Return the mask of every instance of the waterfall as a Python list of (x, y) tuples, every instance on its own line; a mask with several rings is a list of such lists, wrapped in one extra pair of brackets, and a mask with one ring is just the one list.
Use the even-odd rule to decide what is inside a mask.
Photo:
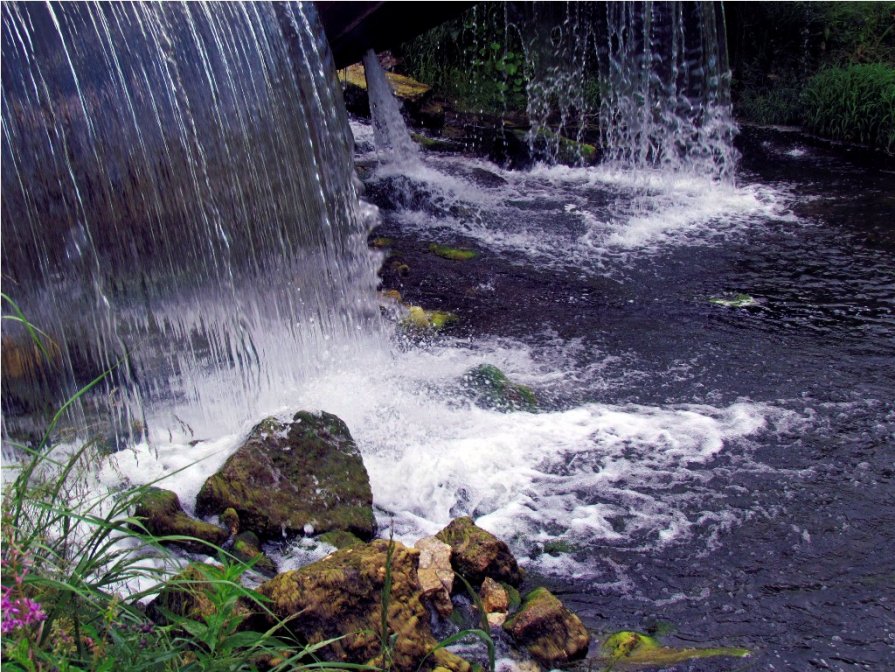
[(636, 167), (657, 166), (731, 178), (737, 156), (731, 144), (737, 129), (732, 119), (723, 17), (718, 16), (716, 3), (708, 2), (607, 3), (606, 71), (607, 91), (600, 108), (600, 124), (608, 160)]
[(396, 160), (411, 160), (418, 155), (418, 150), (403, 119), (398, 102), (375, 52), (371, 49), (366, 52), (363, 59), (371, 114), (374, 130), (374, 139), (377, 149), (389, 155)]
[(513, 3), (509, 18), (512, 33), (521, 38), (529, 74), (527, 112), (531, 127), (527, 137), (534, 155), (554, 161), (562, 149), (561, 135), (576, 141), (599, 144), (604, 160), (624, 168), (654, 167), (731, 179), (737, 158), (731, 143), (736, 132), (729, 96), (730, 74), (727, 61), (723, 18), (716, 2)]
[(48, 336), (51, 362), (43, 361), (14, 322), (4, 319), (3, 434), (18, 435), (43, 426), (41, 413), (110, 367), (114, 372), (72, 409), (72, 422), (83, 431), (134, 439), (149, 432), (201, 437), (230, 430), (282, 400), (302, 380), (362, 355), (370, 339), (377, 340), (378, 311), (374, 303), (375, 263), (365, 245), (367, 227), (354, 190), (351, 138), (327, 44), (311, 3), (4, 3), (2, 10), (2, 288)]

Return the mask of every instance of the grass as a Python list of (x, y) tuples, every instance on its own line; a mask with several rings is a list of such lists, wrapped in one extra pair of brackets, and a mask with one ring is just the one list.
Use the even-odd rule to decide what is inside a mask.
[(819, 72), (808, 82), (803, 93), (806, 126), (814, 132), (834, 139), (874, 146), (890, 153), (895, 153), (895, 67), (880, 63), (828, 68)]
[[(265, 669), (270, 671), (331, 669), (390, 670), (396, 635), (389, 632), (387, 618), (391, 589), (391, 552), (386, 567), (386, 581), (382, 593), (381, 666), (319, 660), (316, 653), (342, 637), (311, 644), (295, 641), (285, 627), (293, 617), (278, 620), (268, 607), (266, 598), (242, 584), (242, 575), (251, 567), (219, 547), (195, 538), (152, 535), (131, 512), (154, 484), (124, 487), (112, 493), (97, 494), (90, 484), (101, 454), (91, 441), (72, 449), (50, 448), (49, 437), (68, 408), (110, 374), (109, 370), (76, 393), (56, 412), (37, 446), (15, 445), (22, 459), (12, 467), (4, 466), (4, 483), (0, 529), (2, 537), (2, 666), (10, 672), (149, 671), (183, 670), (209, 672)], [(221, 566), (198, 564), (170, 579), (181, 564), (162, 544), (186, 540), (207, 546), (209, 555), (216, 556)], [(179, 610), (155, 607), (162, 623), (154, 622), (140, 602), (163, 592), (189, 596), (195, 606)], [(42, 335), (7, 295), (1, 295), (11, 313), (2, 317), (23, 324), (36, 347), (49, 357)], [(472, 633), (486, 640), (493, 670), (493, 644), (487, 632), (465, 631), (436, 644), (432, 653)], [(265, 630), (252, 629), (257, 614), (274, 625)]]

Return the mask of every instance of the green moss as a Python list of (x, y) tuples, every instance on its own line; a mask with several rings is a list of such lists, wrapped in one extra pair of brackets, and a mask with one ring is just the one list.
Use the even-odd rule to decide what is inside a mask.
[[(228, 536), (228, 531), (206, 522), (189, 517), (183, 510), (177, 494), (171, 491), (154, 487), (146, 489), (135, 505), (134, 516), (141, 519), (148, 533), (160, 538), (161, 543), (181, 546), (191, 552), (214, 554), (216, 546), (223, 544)], [(177, 537), (189, 537), (183, 539)]]
[(335, 530), (320, 535), (316, 538), (322, 542), (330, 545), (338, 549), (347, 548), (364, 544), (362, 540), (352, 533), (340, 530)]
[(511, 613), (520, 608), (522, 602), (520, 593), (519, 593), (518, 589), (509, 584), (510, 583), (501, 582), (501, 586), (506, 590), (509, 601), (509, 612)]
[(234, 556), (241, 561), (253, 565), (254, 569), (264, 574), (271, 576), (276, 574), (276, 566), (272, 560), (261, 551), (260, 546), (260, 541), (255, 533), (249, 532), (243, 532), (237, 536), (234, 542), (232, 550)]
[(464, 248), (457, 248), (431, 243), (428, 247), (429, 251), (443, 258), (454, 261), (466, 261), (474, 259), (480, 254), (477, 251)]
[(490, 364), (482, 364), (466, 372), (463, 379), (463, 384), (470, 392), (477, 403), (486, 407), (501, 410), (516, 410), (533, 411), (537, 409), (538, 404), (536, 396), (529, 387), (510, 381), (500, 369)]
[(222, 468), (205, 482), (197, 498), (197, 511), (204, 514), (219, 513), (230, 506), (235, 510), (244, 529), (254, 531), (264, 538), (282, 538), (283, 534), (292, 535), (304, 534), (308, 525), (318, 532), (346, 530), (367, 538), (371, 537), (375, 528), (369, 479), (358, 450), (345, 424), (333, 414), (298, 412), (291, 423), (263, 423), (255, 428), (243, 446), (227, 460)]
[(626, 663), (631, 665), (663, 667), (694, 659), (724, 656), (733, 657), (746, 657), (750, 653), (748, 649), (730, 647), (708, 648), (676, 648), (663, 646), (656, 638), (634, 631), (621, 631), (612, 634), (606, 638), (601, 647), (602, 661), (609, 664)]
[[(436, 535), (439, 540), (451, 546), (451, 562), (453, 569), (475, 587), (480, 586), (486, 576), (497, 581), (519, 586), (523, 577), (523, 573), (506, 544), (485, 530), (475, 525), (470, 517), (462, 517), (454, 520)], [(462, 590), (462, 582), (454, 582), (455, 590)]]
[(519, 610), (506, 621), (503, 627), (515, 640), (526, 648), (533, 657), (542, 663), (552, 666), (565, 663), (585, 656), (589, 645), (590, 637), (585, 627), (577, 616), (564, 607), (560, 600), (545, 588), (539, 587), (526, 595)]
[(312, 644), (329, 642), (316, 653), (324, 660), (360, 663), (372, 661), (382, 664), (380, 633), (387, 561), (390, 562), (391, 584), (386, 618), (389, 632), (395, 636), (391, 669), (407, 671), (442, 666), (455, 672), (469, 672), (469, 664), (446, 650), (442, 656), (435, 652), (436, 642), (430, 629), (428, 612), (420, 600), (419, 585), (416, 577), (418, 552), (395, 541), (389, 554), (389, 541), (377, 540), (370, 543), (336, 551), (325, 558), (300, 569), (282, 573), (260, 586), (259, 592), (270, 599), (270, 610), (279, 618), (288, 619), (287, 627), (301, 641)]

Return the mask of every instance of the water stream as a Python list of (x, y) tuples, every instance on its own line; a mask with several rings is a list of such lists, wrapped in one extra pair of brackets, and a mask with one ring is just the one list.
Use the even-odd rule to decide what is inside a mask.
[[(505, 539), (531, 573), (548, 583), (597, 632), (673, 624), (669, 642), (685, 645), (716, 643), (753, 648), (744, 670), (884, 669), (895, 656), (893, 458), (895, 435), (895, 239), (890, 231), (895, 179), (891, 170), (785, 134), (746, 130), (734, 151), (725, 120), (687, 163), (631, 128), (637, 151), (596, 167), (537, 166), (516, 172), (470, 156), (417, 153), (413, 160), (383, 159), (375, 144), (380, 125), (344, 118), (312, 10), (283, 5), (3, 5), (3, 281), (33, 320), (57, 331), (68, 386), (82, 371), (131, 351), (134, 360), (115, 385), (127, 397), (125, 427), (139, 417), (147, 428), (107, 461), (97, 484), (111, 487), (163, 477), (189, 509), (204, 479), (222, 463), (261, 415), (321, 408), (344, 418), (364, 455), (381, 529), (409, 542), (464, 514)], [(387, 256), (364, 247), (373, 223), (409, 267), (407, 276), (383, 277), (411, 303), (454, 310), (461, 323), (448, 335), (408, 340), (378, 314), (375, 270)], [(477, 406), (463, 393), (462, 374), (480, 363), (492, 363), (536, 392), (540, 411), (505, 413)], [(39, 372), (21, 382), (4, 378), (4, 427), (9, 430), (10, 402), (23, 405), (58, 382)], [(468, 246), (481, 254), (471, 262), (451, 262), (428, 253), (431, 242)], [(351, 136), (364, 173), (367, 204), (357, 202), (351, 174)], [(283, 569), (314, 555), (302, 541), (275, 551)], [(727, 113), (723, 98), (711, 99), (695, 123), (706, 130)], [(712, 303), (742, 293), (754, 299), (746, 308)], [(723, 670), (717, 661), (696, 661), (678, 669)], [(640, 20), (620, 6), (621, 21)]]

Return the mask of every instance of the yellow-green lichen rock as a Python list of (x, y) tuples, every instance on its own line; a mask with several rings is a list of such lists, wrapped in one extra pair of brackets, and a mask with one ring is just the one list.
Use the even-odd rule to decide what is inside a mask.
[(391, 589), (388, 598), (386, 638), (394, 637), (391, 665), (398, 672), (416, 671), (421, 664), (427, 670), (440, 666), (452, 672), (470, 672), (470, 664), (444, 649), (435, 650), (436, 641), (431, 631), (429, 614), (422, 602), (417, 574), (419, 552), (396, 542), (376, 540), (368, 544), (339, 550), (319, 561), (300, 569), (282, 573), (259, 587), (259, 593), (270, 599), (269, 608), (278, 619), (289, 619), (287, 626), (299, 640), (311, 644), (336, 639), (315, 654), (326, 660), (347, 663), (385, 663), (380, 659), (382, 594), (386, 579), (386, 565), (390, 565)]
[(370, 482), (358, 449), (345, 423), (336, 416), (324, 412), (317, 414), (302, 411), (296, 414), (291, 422), (286, 423), (270, 418), (257, 424), (246, 441), (202, 487), (197, 498), (196, 509), (202, 515), (218, 514), (231, 507), (237, 512), (242, 530), (255, 532), (262, 540), (339, 530), (348, 531), (363, 539), (372, 538), (375, 529)]
[(191, 518), (183, 510), (177, 494), (169, 490), (155, 487), (150, 487), (145, 490), (137, 501), (134, 513), (135, 517), (140, 519), (146, 530), (156, 537), (160, 537), (163, 544), (171, 544), (180, 546), (193, 553), (205, 553), (211, 555), (216, 553), (216, 547), (224, 543), (229, 535), (228, 531), (215, 525)]
[(503, 627), (512, 636), (515, 641), (526, 648), (533, 658), (545, 665), (552, 666), (560, 665), (585, 657), (590, 643), (590, 635), (578, 617), (570, 611), (546, 588), (541, 587), (534, 590), (526, 595), (519, 610), (507, 620)]
[(456, 248), (435, 243), (431, 243), (428, 247), (429, 251), (440, 257), (454, 261), (467, 261), (475, 258), (479, 255), (477, 251), (465, 248)]
[(412, 305), (407, 307), (408, 313), (402, 323), (405, 327), (418, 331), (439, 331), (452, 324), (458, 322), (458, 318), (455, 314), (445, 311), (427, 310), (419, 306)]
[(640, 669), (647, 667), (660, 668), (693, 659), (721, 656), (744, 657), (750, 655), (747, 649), (727, 647), (715, 648), (677, 648), (664, 646), (655, 638), (636, 631), (620, 631), (610, 635), (602, 644), (600, 664)]

